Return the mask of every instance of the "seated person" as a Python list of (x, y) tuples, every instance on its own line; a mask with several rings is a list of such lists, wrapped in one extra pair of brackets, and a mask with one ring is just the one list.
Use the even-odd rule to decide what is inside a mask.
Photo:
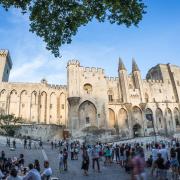
[(44, 168), (45, 168), (42, 174), (41, 173), (41, 178), (44, 180), (49, 180), (51, 175), (52, 175), (52, 170), (49, 166), (49, 162), (48, 161), (44, 161)]
[(21, 180), (21, 178), (16, 174), (18, 173), (16, 169), (14, 168), (12, 168), (10, 172), (10, 175), (5, 179), (8, 180)]
[(37, 169), (34, 168), (33, 164), (29, 164), (28, 168), (29, 166), (29, 171), (26, 176), (24, 176), (23, 180), (41, 180), (41, 178), (40, 174)]

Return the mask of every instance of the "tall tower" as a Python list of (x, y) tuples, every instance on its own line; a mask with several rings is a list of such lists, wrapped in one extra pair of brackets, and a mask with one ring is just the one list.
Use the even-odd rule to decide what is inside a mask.
[(78, 110), (80, 98), (80, 81), (79, 77), (80, 69), (80, 65), (79, 61), (75, 60), (72, 60), (68, 62), (67, 67), (67, 78), (68, 96), (68, 100), (70, 108), (69, 109), (68, 113), (69, 121), (68, 123), (72, 134), (75, 132), (73, 131), (79, 128), (79, 125)]
[(122, 95), (123, 102), (127, 103), (130, 102), (129, 96), (128, 81), (128, 76), (127, 71), (124, 65), (122, 60), (121, 59), (120, 57), (119, 60), (119, 65), (118, 70), (119, 78), (119, 82)]
[(10, 55), (8, 50), (0, 50), (0, 82), (8, 82), (9, 78), (10, 71), (12, 67), (12, 63)]
[(68, 97), (79, 97), (79, 92), (80, 94), (79, 89), (80, 88), (79, 75), (80, 71), (79, 73), (80, 64), (79, 61), (75, 60), (70, 60), (67, 65), (67, 77), (68, 93)]
[(132, 60), (132, 75), (134, 83), (135, 89), (139, 89), (141, 98), (142, 103), (144, 101), (143, 86), (141, 75), (140, 71), (138, 67), (134, 58)]

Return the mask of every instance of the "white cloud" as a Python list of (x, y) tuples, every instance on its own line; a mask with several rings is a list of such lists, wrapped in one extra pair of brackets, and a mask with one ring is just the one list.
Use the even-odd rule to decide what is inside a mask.
[(33, 61), (29, 63), (24, 63), (22, 66), (12, 70), (11, 75), (12, 78), (13, 76), (13, 79), (17, 79), (23, 76), (26, 76), (26, 74), (31, 73), (37, 70), (38, 68), (43, 66), (43, 62), (42, 59), (38, 58), (39, 59), (36, 59)]

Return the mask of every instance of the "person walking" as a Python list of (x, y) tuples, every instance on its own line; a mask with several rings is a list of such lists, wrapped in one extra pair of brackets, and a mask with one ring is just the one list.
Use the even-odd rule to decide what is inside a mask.
[(58, 156), (59, 166), (59, 170), (60, 172), (63, 171), (63, 151), (60, 151), (59, 155)]
[(89, 162), (89, 156), (86, 148), (83, 148), (82, 161), (82, 165), (81, 169), (85, 170), (84, 171), (84, 175), (87, 176), (88, 176)]
[(95, 147), (95, 144), (92, 150), (92, 167), (94, 171), (95, 169), (95, 162), (96, 162), (98, 170), (99, 173), (100, 171), (99, 158), (99, 147), (98, 149), (97, 144)]

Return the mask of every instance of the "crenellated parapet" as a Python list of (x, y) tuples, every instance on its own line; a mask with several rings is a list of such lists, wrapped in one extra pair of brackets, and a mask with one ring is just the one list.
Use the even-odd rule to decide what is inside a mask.
[(111, 82), (115, 82), (119, 81), (119, 78), (117, 77), (105, 77), (106, 80)]
[(163, 80), (157, 80), (149, 79), (145, 79), (144, 81), (145, 83), (158, 84), (162, 84), (163, 82)]
[(11, 69), (13, 64), (12, 63), (12, 62), (9, 51), (5, 49), (0, 49), (0, 59), (2, 57), (3, 58), (7, 58), (7, 61), (9, 65), (10, 69)]
[(100, 68), (90, 67), (81, 67), (84, 72), (97, 73), (104, 74), (104, 69)]
[(69, 60), (67, 64), (67, 66), (74, 65), (80, 66), (80, 62), (78, 60), (72, 59), (74, 60)]
[(51, 84), (46, 85), (50, 88), (61, 90), (67, 90), (67, 85), (59, 85)]

